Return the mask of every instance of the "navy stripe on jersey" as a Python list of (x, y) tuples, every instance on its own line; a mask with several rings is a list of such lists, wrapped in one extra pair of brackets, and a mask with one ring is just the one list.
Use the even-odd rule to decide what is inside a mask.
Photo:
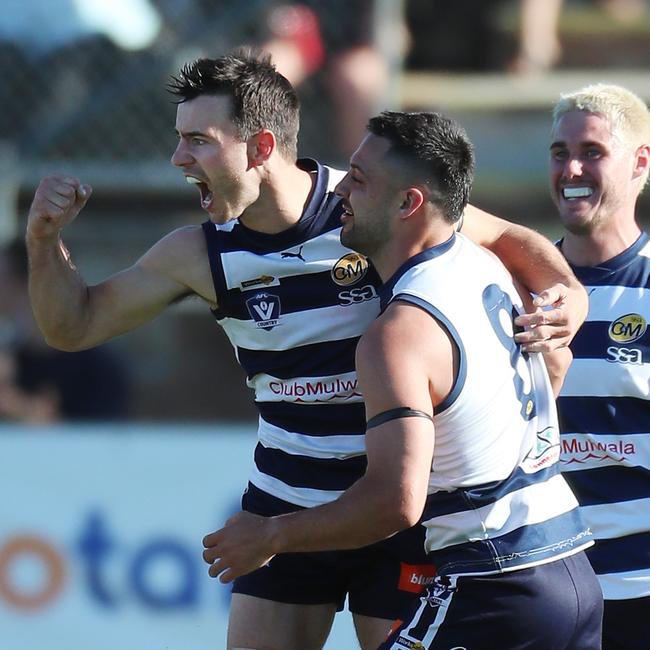
[(630, 397), (608, 397), (606, 401), (603, 397), (566, 397), (560, 396), (557, 401), (559, 413), (561, 431), (565, 433), (590, 433), (594, 435), (618, 433), (633, 434), (650, 433), (650, 414), (647, 400)]
[(301, 487), (307, 485), (312, 489), (329, 490), (345, 490), (361, 477), (365, 471), (367, 461), (365, 455), (342, 460), (334, 459), (322, 459), (289, 454), (277, 449), (267, 448), (258, 443), (255, 450), (255, 463), (260, 472), (278, 479), (287, 484), (296, 487)]
[[(569, 483), (577, 499), (582, 506), (587, 506), (607, 503), (612, 504), (621, 503), (637, 499), (646, 499), (650, 493), (650, 470), (640, 467), (626, 467), (609, 466), (600, 468), (564, 473), (564, 477)], [(650, 519), (650, 512), (647, 517)]]
[(228, 292), (222, 266), (218, 258), (219, 244), (218, 233), (214, 225), (211, 221), (207, 221), (202, 224), (203, 233), (205, 237), (208, 251), (208, 256), (212, 278), (218, 302), (220, 306), (227, 298)]
[(650, 564), (650, 531), (613, 539), (597, 540), (595, 545), (587, 551), (589, 559), (597, 575), (647, 569)]
[(439, 574), (469, 573), (494, 564), (502, 571), (541, 562), (567, 553), (592, 541), (593, 537), (590, 532), (584, 530), (577, 507), (565, 513), (555, 516), (550, 520), (537, 525), (529, 524), (498, 537), (485, 540), (464, 543), (434, 551), (429, 556), (438, 569)]
[(531, 485), (543, 482), (559, 473), (559, 467), (555, 464), (531, 474), (524, 472), (521, 467), (517, 467), (509, 477), (501, 481), (479, 486), (474, 486), (470, 489), (458, 489), (452, 492), (435, 492), (435, 499), (428, 500), (425, 508), (423, 518), (428, 519), (445, 515), (466, 511), (470, 505), (474, 510), (495, 503), (506, 495)]
[[(610, 319), (607, 321), (588, 321), (584, 323), (571, 345), (571, 348), (574, 358), (585, 358), (587, 359), (602, 356), (607, 347), (615, 344), (609, 336), (609, 329), (612, 323)], [(650, 362), (650, 329), (648, 329), (644, 335), (639, 339), (635, 340), (631, 346), (641, 351), (642, 360), (645, 364)], [(596, 352), (599, 350), (604, 351), (599, 354)]]
[(286, 379), (298, 376), (305, 377), (340, 374), (355, 371), (354, 356), (359, 337), (302, 346), (283, 351), (251, 350), (238, 347), (238, 361), (250, 377), (260, 372), (264, 372), (280, 379)]
[(338, 404), (334, 405), (312, 404), (296, 404), (285, 402), (258, 402), (257, 407), (262, 418), (267, 422), (284, 430), (314, 436), (343, 435), (358, 435), (365, 430), (365, 407), (363, 403)]

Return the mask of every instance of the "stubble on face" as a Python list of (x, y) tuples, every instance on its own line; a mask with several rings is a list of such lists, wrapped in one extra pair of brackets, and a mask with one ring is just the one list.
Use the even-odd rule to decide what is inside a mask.
[(608, 120), (601, 115), (579, 111), (572, 111), (562, 116), (552, 134), (551, 157), (551, 194), (564, 227), (571, 233), (580, 236), (587, 236), (602, 228), (623, 205), (630, 190), (631, 174), (631, 155), (627, 148), (614, 137)]

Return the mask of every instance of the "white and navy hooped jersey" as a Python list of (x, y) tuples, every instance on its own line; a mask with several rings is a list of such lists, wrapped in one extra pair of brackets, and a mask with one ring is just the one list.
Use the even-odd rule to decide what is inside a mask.
[(308, 159), (298, 163), (315, 176), (314, 190), (300, 221), (291, 229), (272, 235), (252, 231), (237, 220), (221, 226), (208, 222), (203, 224), (218, 305), (214, 315), (233, 345), (237, 359), (246, 372), (248, 385), (254, 389), (259, 415), (259, 437), (251, 483), (268, 494), (298, 506), (309, 507), (332, 501), (364, 474), (366, 465), (364, 439), (365, 412), (356, 377), (354, 358), (358, 338), (379, 312), (379, 277), (364, 257), (340, 244), (340, 202), (332, 191), (343, 174)]
[(544, 563), (578, 552), (592, 543), (591, 536), (580, 520), (577, 501), (560, 473), (558, 461), (560, 441), (554, 397), (541, 355), (523, 353), (513, 339), (513, 316), (521, 301), (505, 268), (488, 253), (457, 233), (447, 242), (423, 252), (407, 261), (382, 290), (382, 301), (399, 299), (413, 303), (428, 312), (445, 327), (458, 349), (459, 359), (458, 374), (450, 395), (434, 410), (435, 444), (428, 498), (422, 521), (427, 530), (426, 547), (440, 574), (496, 573)]
[(558, 400), (562, 440), (561, 467), (581, 505), (583, 518), (593, 531), (597, 543), (589, 552), (590, 560), (598, 576), (606, 599), (625, 599), (650, 596), (650, 329), (650, 238), (644, 232), (629, 249), (598, 267), (574, 267), (574, 271), (589, 293), (590, 305), (587, 319), (570, 345), (574, 358)]

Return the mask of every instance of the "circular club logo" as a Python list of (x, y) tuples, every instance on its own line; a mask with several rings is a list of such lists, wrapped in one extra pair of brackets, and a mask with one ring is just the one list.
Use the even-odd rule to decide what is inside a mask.
[(368, 260), (362, 255), (355, 252), (351, 252), (340, 258), (334, 265), (331, 271), (331, 276), (334, 282), (340, 286), (347, 286), (358, 282), (366, 273), (368, 269)]
[(610, 339), (619, 343), (629, 343), (640, 339), (646, 331), (647, 327), (647, 322), (642, 315), (636, 313), (632, 313), (620, 317), (611, 323), (608, 332)]

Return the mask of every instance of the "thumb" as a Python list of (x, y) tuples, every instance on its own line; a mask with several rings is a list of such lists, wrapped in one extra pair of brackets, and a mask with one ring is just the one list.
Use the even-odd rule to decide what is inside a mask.
[(536, 307), (541, 307), (552, 306), (565, 300), (566, 296), (566, 287), (561, 283), (559, 283), (543, 291), (533, 299), (533, 305)]
[(92, 187), (87, 184), (81, 184), (77, 190), (77, 197), (85, 204), (90, 197), (92, 193)]

